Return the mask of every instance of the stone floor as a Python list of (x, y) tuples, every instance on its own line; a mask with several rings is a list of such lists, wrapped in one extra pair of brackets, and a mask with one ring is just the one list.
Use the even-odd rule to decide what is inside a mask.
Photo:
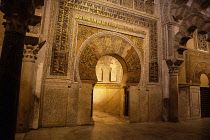
[(28, 140), (210, 140), (210, 118), (207, 118), (192, 120), (185, 121), (177, 123), (162, 122), (136, 123), (129, 123), (123, 122), (114, 116), (110, 116), (109, 114), (103, 113), (94, 114), (95, 125), (79, 126), (70, 127), (46, 128), (42, 128), (37, 130), (33, 130), (25, 134), (17, 134), (16, 140), (23, 140), (21, 139)]

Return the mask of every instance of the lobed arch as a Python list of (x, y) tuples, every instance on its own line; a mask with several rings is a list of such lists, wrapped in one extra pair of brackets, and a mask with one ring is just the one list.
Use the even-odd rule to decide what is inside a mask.
[(210, 82), (210, 67), (209, 63), (203, 62), (201, 62), (197, 64), (194, 69), (193, 73), (192, 77), (193, 75), (192, 80), (192, 84), (200, 85), (200, 76), (203, 74), (207, 75), (207, 76)]
[(170, 1), (165, 1), (165, 5), (166, 4), (168, 5), (165, 9), (164, 7), (163, 13), (164, 12), (168, 10), (166, 8), (170, 9), (168, 13), (170, 13), (167, 18), (170, 19), (171, 22), (177, 22), (178, 24), (182, 23), (184, 18), (187, 17), (188, 17), (193, 13), (202, 13), (202, 11), (206, 10), (210, 5), (210, 1), (208, 0), (174, 0)]
[(96, 65), (98, 61), (101, 57), (105, 55), (109, 55), (115, 57), (122, 64), (126, 79), (123, 83), (134, 85), (138, 85), (142, 78), (143, 68), (143, 64), (142, 57), (137, 48), (133, 43), (133, 42), (121, 34), (113, 32), (108, 31), (104, 31), (104, 32), (97, 33), (88, 38), (81, 46), (78, 52), (75, 64), (75, 73), (76, 79), (79, 83), (83, 83), (87, 82), (89, 83), (96, 84), (97, 82), (96, 71), (95, 72)]
[(180, 45), (186, 47), (186, 45), (187, 41), (193, 37), (192, 34), (197, 28), (198, 32), (198, 33), (202, 33), (203, 35), (203, 33), (208, 34), (208, 38), (207, 41), (210, 41), (209, 37), (210, 33), (210, 20), (208, 20), (201, 14), (193, 14), (189, 16), (183, 21), (183, 22), (180, 27), (179, 32), (177, 32), (174, 38), (175, 38), (175, 45)]

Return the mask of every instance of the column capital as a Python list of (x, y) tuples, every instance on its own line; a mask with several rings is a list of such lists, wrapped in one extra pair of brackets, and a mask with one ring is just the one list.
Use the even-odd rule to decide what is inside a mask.
[(37, 58), (38, 49), (37, 51), (38, 48), (38, 45), (33, 46), (31, 45), (24, 45), (23, 56), (23, 62), (33, 62), (34, 63)]
[(39, 51), (45, 43), (47, 41), (43, 41), (42, 43), (35, 45), (28, 45), (30, 44), (24, 45), (23, 56), (23, 62), (33, 62), (34, 63), (37, 58), (37, 55)]
[(35, 2), (37, 2), (34, 0), (3, 0), (1, 1), (0, 10), (5, 14), (4, 17), (7, 20), (3, 24), (5, 28), (5, 31), (8, 31), (20, 33), (20, 34), (25, 35), (25, 34), (28, 30), (28, 25), (34, 25), (41, 20), (37, 21), (37, 17), (34, 15), (35, 11), (35, 7), (37, 6)]
[(180, 67), (176, 66), (169, 66), (169, 75), (172, 76), (177, 76), (178, 74), (178, 68)]

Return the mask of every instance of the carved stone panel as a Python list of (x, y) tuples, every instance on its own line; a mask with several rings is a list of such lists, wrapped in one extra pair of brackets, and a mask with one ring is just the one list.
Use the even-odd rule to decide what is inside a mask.
[(157, 87), (153, 88), (155, 87), (151, 87), (149, 90), (148, 96), (149, 100), (148, 102), (149, 106), (148, 109), (149, 107), (148, 111), (149, 109), (149, 119), (147, 120), (152, 121), (156, 121), (161, 120), (162, 103), (162, 94), (159, 93), (161, 93), (160, 88)]
[(149, 98), (148, 91), (142, 90), (140, 92), (140, 98), (139, 96), (140, 100), (140, 122), (143, 122), (148, 121), (149, 115), (149, 105), (148, 107)]
[(179, 110), (178, 111), (179, 119), (189, 119), (191, 114), (189, 113), (191, 112), (190, 109), (190, 98), (189, 87), (183, 87), (179, 88), (179, 99), (178, 106)]
[(200, 87), (194, 86), (190, 86), (190, 97), (191, 111), (191, 118), (199, 118), (201, 113), (200, 97)]
[(91, 119), (91, 105), (92, 95), (92, 91), (93, 89), (92, 84), (84, 84), (84, 82), (82, 86), (79, 90), (79, 94), (78, 107), (78, 119), (77, 121), (78, 125), (91, 124), (92, 120)]
[(129, 112), (130, 122), (134, 123), (135, 122), (139, 122), (140, 118), (140, 113), (139, 106), (140, 108), (139, 97), (139, 93), (140, 93), (137, 86), (131, 86), (129, 89), (130, 96), (129, 103)]
[(77, 125), (77, 117), (78, 113), (77, 115), (78, 109), (78, 100), (79, 92), (79, 88), (77, 84), (73, 84), (72, 86), (71, 84), (71, 88), (70, 86), (67, 94), (68, 98), (67, 112), (66, 125), (69, 126), (73, 125)]
[(43, 111), (41, 123), (42, 127), (46, 127), (61, 126), (65, 126), (66, 124), (66, 113), (68, 96), (67, 95), (67, 89), (63, 87), (50, 86), (46, 86), (45, 90), (46, 90), (44, 95), (43, 104)]

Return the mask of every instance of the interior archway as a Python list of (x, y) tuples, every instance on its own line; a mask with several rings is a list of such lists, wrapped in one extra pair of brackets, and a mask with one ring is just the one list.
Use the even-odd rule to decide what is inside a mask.
[(121, 63), (119, 60), (120, 59), (110, 55), (105, 55), (100, 58), (97, 63), (96, 68), (96, 73), (98, 81), (94, 88), (93, 93), (93, 110), (92, 108), (93, 114), (93, 119), (95, 123), (117, 123), (121, 122), (119, 119), (124, 117), (125, 107), (125, 100), (124, 89), (123, 85), (125, 85), (126, 77), (127, 76), (125, 76), (127, 72), (125, 64), (122, 64), (123, 61), (121, 57)]
[(200, 91), (201, 107), (201, 117), (210, 117), (210, 93), (209, 84), (209, 80), (206, 74), (201, 74), (200, 79), (201, 82), (200, 87)]
[[(115, 89), (121, 92), (119, 98), (130, 97), (126, 95), (134, 94), (129, 92), (125, 86), (137, 86), (140, 82), (142, 70), (141, 61), (142, 63), (142, 57), (138, 49), (134, 46), (133, 42), (128, 39), (122, 35), (117, 33), (109, 32), (101, 32), (96, 34), (95, 34), (86, 40), (82, 45), (80, 49), (78, 54), (78, 58), (76, 64), (78, 69), (76, 72), (76, 77), (81, 86), (79, 90), (78, 119), (78, 124), (80, 125), (85, 124), (89, 124), (93, 122), (93, 95), (94, 87), (97, 83), (98, 79), (97, 80), (96, 67), (97, 63), (101, 57), (106, 56), (111, 56), (118, 60), (122, 66), (123, 72), (123, 76), (122, 80), (119, 84), (115, 83), (111, 85), (109, 83), (109, 90), (113, 90)], [(120, 103), (121, 104), (117, 113), (110, 112), (117, 116), (124, 117), (124, 108), (125, 108), (124, 104), (126, 104), (127, 110), (132, 106), (127, 99), (122, 99)], [(132, 117), (130, 114), (130, 120)], [(104, 88), (107, 89), (108, 87)]]
[[(137, 49), (130, 40), (119, 34), (114, 34), (110, 32), (103, 32), (96, 34), (91, 37), (85, 42), (81, 48), (80, 54), (77, 55), (79, 55), (78, 70), (78, 80), (82, 82), (83, 83), (86, 81), (91, 81), (94, 85), (97, 81), (97, 79), (95, 71), (96, 65), (98, 61), (102, 56), (106, 55), (110, 55), (115, 57), (116, 58), (122, 58), (127, 66), (128, 67), (127, 74), (127, 75), (126, 84), (134, 85), (138, 85), (140, 81), (142, 70), (141, 64), (142, 58), (140, 54), (137, 50)], [(121, 59), (117, 60), (121, 61)]]

